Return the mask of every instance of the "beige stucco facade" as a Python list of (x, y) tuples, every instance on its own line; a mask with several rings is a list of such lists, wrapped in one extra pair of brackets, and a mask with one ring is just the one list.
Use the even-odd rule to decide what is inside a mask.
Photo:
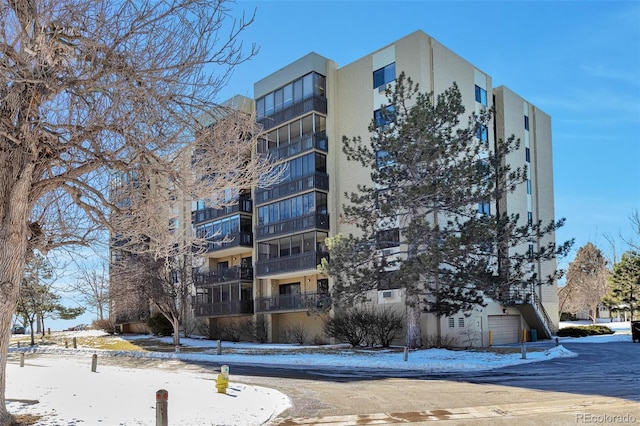
[[(244, 282), (252, 291), (253, 312), (206, 316), (212, 324), (223, 324), (238, 316), (266, 319), (271, 342), (287, 341), (287, 330), (297, 323), (307, 330), (308, 342), (327, 340), (322, 331), (322, 315), (332, 315), (322, 307), (323, 296), (331, 287), (331, 279), (316, 270), (318, 256), (323, 253), (323, 238), (357, 232), (357, 228), (342, 221), (341, 208), (347, 201), (345, 193), (357, 191), (357, 184), (370, 183), (370, 170), (348, 160), (342, 151), (342, 137), (360, 136), (365, 140), (375, 110), (386, 104), (384, 90), (372, 87), (372, 73), (395, 62), (395, 76), (402, 72), (419, 84), (422, 91), (442, 92), (455, 82), (459, 87), (467, 114), (495, 107), (495, 129), (488, 132), (488, 146), (513, 134), (522, 140), (521, 148), (504, 159), (513, 167), (527, 167), (531, 182), (530, 190), (523, 186), (500, 202), (500, 209), (519, 214), (525, 224), (529, 217), (546, 222), (554, 219), (551, 129), (551, 118), (504, 86), (494, 87), (490, 76), (421, 31), (416, 32), (342, 67), (317, 53), (311, 53), (256, 82), (254, 90), (258, 120), (266, 129), (265, 149), (295, 170), (294, 160), (315, 154), (315, 181), (293, 179), (269, 192), (254, 188), (252, 194), (253, 241), (251, 245), (212, 252), (207, 255), (206, 269), (215, 270), (221, 262), (240, 267), (242, 259), (250, 261), (253, 268), (252, 279)], [(422, 333), (426, 337), (438, 334), (456, 339), (460, 346), (486, 346), (490, 344), (518, 342), (535, 326), (518, 306), (505, 306), (487, 299), (487, 306), (437, 321), (432, 315), (422, 314)], [(558, 304), (556, 285), (536, 288), (536, 293), (550, 317), (552, 329), (558, 325)], [(370, 304), (405, 311), (402, 290), (372, 292)], [(313, 197), (313, 206), (301, 213), (295, 210), (299, 198), (306, 195)], [(556, 269), (555, 262), (534, 265), (538, 274), (545, 275)], [(482, 103), (477, 100), (479, 88), (483, 92)], [(295, 99), (300, 90), (306, 93), (304, 98)], [(311, 198), (306, 197), (299, 205), (304, 206)], [(287, 306), (294, 299), (301, 305)]]

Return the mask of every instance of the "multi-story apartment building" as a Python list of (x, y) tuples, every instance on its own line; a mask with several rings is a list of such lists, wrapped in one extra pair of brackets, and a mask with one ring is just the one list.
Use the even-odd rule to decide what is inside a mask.
[[(344, 194), (356, 190), (356, 184), (370, 182), (369, 170), (347, 160), (341, 149), (342, 135), (367, 137), (369, 124), (386, 102), (385, 89), (402, 70), (426, 91), (442, 92), (456, 81), (468, 113), (495, 107), (494, 127), (481, 136), (491, 144), (497, 139), (514, 134), (522, 140), (521, 148), (504, 160), (517, 167), (528, 166), (528, 184), (498, 203), (501, 210), (520, 214), (521, 220), (532, 222), (554, 220), (554, 212), (550, 117), (505, 87), (494, 87), (490, 76), (421, 31), (417, 31), (356, 61), (341, 67), (330, 59), (311, 53), (256, 82), (254, 86), (255, 115), (266, 133), (257, 150), (287, 164), (282, 182), (268, 188), (251, 188), (241, 195), (234, 206), (217, 210), (196, 204), (192, 218), (196, 232), (212, 231), (211, 235), (233, 237), (231, 242), (211, 245), (196, 279), (195, 316), (207, 319), (211, 328), (251, 316), (267, 325), (271, 342), (282, 342), (289, 326), (304, 327), (310, 340), (322, 337), (322, 317), (316, 314), (330, 308), (331, 279), (317, 270), (320, 259), (327, 255), (323, 240), (339, 233), (357, 232), (355, 228), (341, 220), (341, 208), (347, 201)], [(488, 346), (491, 334), (493, 344), (519, 342), (526, 331), (539, 337), (550, 337), (558, 323), (556, 286), (541, 286), (524, 291), (510, 303), (487, 300), (488, 306), (438, 322), (429, 314), (422, 315), (423, 333), (459, 336), (474, 330), (477, 345)], [(371, 296), (374, 304), (403, 308), (403, 295), (400, 289), (381, 289)], [(557, 268), (554, 260), (533, 265), (543, 275)], [(482, 206), (486, 213), (499, 206)], [(545, 241), (530, 241), (534, 245)]]

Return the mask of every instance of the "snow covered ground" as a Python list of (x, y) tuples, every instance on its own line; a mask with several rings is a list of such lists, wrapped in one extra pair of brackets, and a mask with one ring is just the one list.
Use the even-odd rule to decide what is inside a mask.
[[(99, 358), (107, 356), (164, 359), (205, 360), (220, 364), (287, 365), (301, 368), (324, 367), (329, 372), (356, 366), (361, 367), (439, 372), (490, 369), (576, 355), (562, 346), (562, 342), (604, 342), (630, 340), (629, 322), (608, 324), (617, 332), (613, 335), (578, 338), (561, 338), (559, 346), (540, 351), (527, 353), (527, 359), (522, 359), (521, 353), (502, 354), (484, 351), (457, 351), (438, 349), (411, 351), (406, 362), (401, 350), (355, 351), (343, 346), (333, 351), (314, 351), (298, 345), (255, 344), (223, 342), (223, 355), (216, 355), (217, 341), (194, 339), (181, 339), (183, 346), (200, 347), (203, 352), (195, 353), (127, 352), (103, 351), (87, 348), (69, 349), (45, 346), (27, 349), (24, 367), (20, 367), (17, 356), (13, 355), (8, 365), (6, 396), (10, 413), (25, 415), (44, 415), (36, 424), (41, 426), (68, 425), (155, 425), (156, 405), (156, 391), (163, 389), (168, 390), (168, 417), (170, 425), (241, 425), (245, 426), (267, 424), (290, 406), (289, 397), (275, 390), (236, 382), (231, 370), (229, 387), (226, 394), (217, 393), (215, 386), (216, 371), (206, 374), (189, 371), (162, 370), (126, 367), (124, 362), (118, 366), (99, 364), (96, 372), (91, 372), (91, 356), (95, 353)], [(97, 331), (74, 332), (76, 336), (101, 334)], [(34, 357), (34, 353), (47, 355)]]

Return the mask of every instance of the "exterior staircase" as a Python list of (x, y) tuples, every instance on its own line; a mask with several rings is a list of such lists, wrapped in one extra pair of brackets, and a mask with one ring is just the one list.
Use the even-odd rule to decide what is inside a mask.
[(509, 301), (503, 301), (505, 305), (517, 308), (528, 325), (530, 329), (536, 329), (538, 338), (543, 339), (552, 339), (556, 332), (553, 322), (551, 320), (534, 288), (527, 289), (512, 290), (510, 296)]

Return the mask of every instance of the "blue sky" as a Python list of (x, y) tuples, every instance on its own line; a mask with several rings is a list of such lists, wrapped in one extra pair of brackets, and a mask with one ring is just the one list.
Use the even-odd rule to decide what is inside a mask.
[[(256, 11), (255, 22), (242, 37), (246, 43), (256, 43), (261, 49), (256, 58), (238, 68), (221, 94), (221, 101), (237, 93), (252, 97), (254, 82), (312, 51), (329, 58), (344, 66), (416, 30), (421, 30), (493, 77), (494, 86), (505, 85), (550, 115), (552, 119), (556, 218), (567, 218), (567, 224), (557, 234), (557, 241), (576, 240), (572, 254), (560, 263), (564, 268), (572, 260), (578, 248), (590, 241), (610, 255), (611, 249), (604, 235), (632, 237), (629, 215), (640, 206), (640, 2), (516, 1), (474, 2), (454, 1), (241, 1), (234, 6), (236, 10)], [(620, 242), (616, 251), (619, 257), (624, 247)]]

